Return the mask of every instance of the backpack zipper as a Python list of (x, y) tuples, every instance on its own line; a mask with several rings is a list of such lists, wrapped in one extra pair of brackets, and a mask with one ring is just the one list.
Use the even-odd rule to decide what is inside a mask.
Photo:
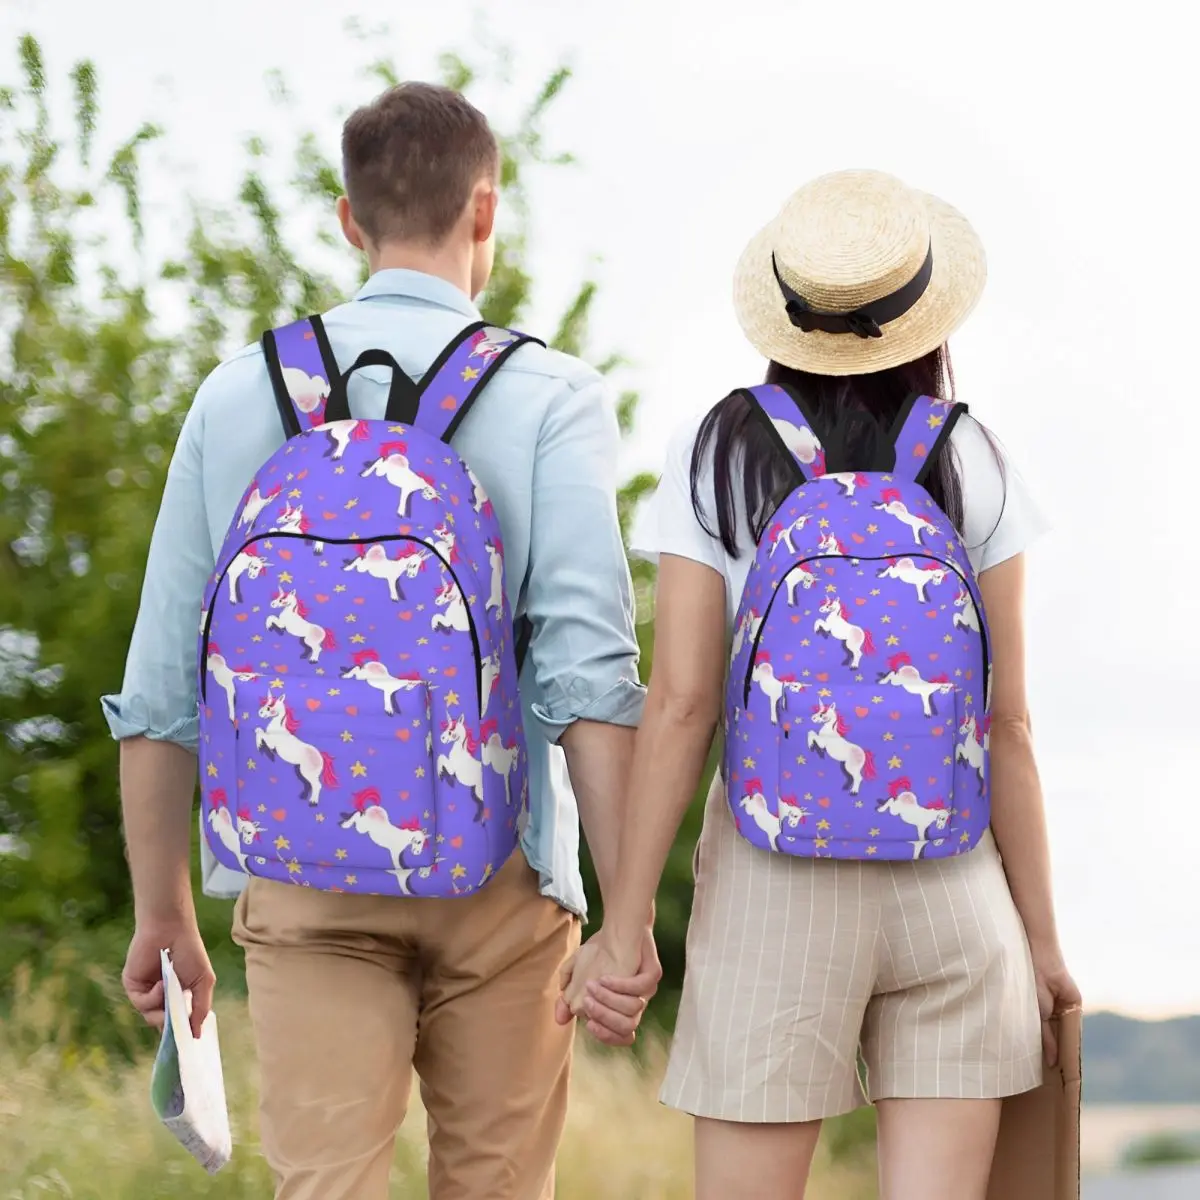
[[(401, 534), (370, 538), (324, 538), (305, 533), (282, 531), (272, 531), (248, 539), (231, 555), (213, 587), (213, 599), (206, 614), (203, 635), (204, 657), (206, 661), (213, 613), (223, 582), (235, 558), (249, 546), (268, 539), (287, 538), (330, 545), (360, 545), (402, 541), (417, 544), (430, 551), (442, 564), (449, 573), (462, 595), (469, 626), (476, 669), (475, 678), (478, 711), (482, 712), (482, 653), (477, 629), (466, 592), (449, 560), (433, 545), (419, 538)], [(201, 699), (207, 701), (207, 669), (201, 671)]]
[(743, 692), (743, 707), (748, 707), (754, 664), (761, 638), (771, 611), (787, 575), (798, 566), (814, 561), (828, 561), (832, 559), (840, 559), (851, 562), (895, 561), (903, 557), (926, 559), (935, 562), (949, 570), (959, 579), (975, 610), (980, 630), (982, 648), (985, 703), (990, 680), (990, 662), (989, 643), (986, 621), (964, 574), (953, 563), (931, 554), (915, 553), (900, 555), (857, 556), (847, 555), (811, 555), (794, 561), (779, 581), (772, 594), (750, 647), (750, 655), (745, 674)]

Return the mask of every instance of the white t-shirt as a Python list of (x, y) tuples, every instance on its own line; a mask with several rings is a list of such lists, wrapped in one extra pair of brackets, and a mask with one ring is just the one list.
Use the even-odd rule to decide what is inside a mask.
[[(999, 446), (993, 447), (980, 425), (968, 414), (964, 414), (950, 434), (950, 444), (956, 453), (963, 495), (964, 535), (969, 560), (977, 574), (1025, 550), (1048, 527), (1025, 484)], [(754, 553), (754, 544), (741, 496), (740, 480), (734, 480), (739, 556), (729, 557), (718, 537), (711, 536), (698, 521), (692, 505), (690, 475), (692, 453), (703, 415), (688, 420), (670, 440), (659, 487), (646, 503), (633, 532), (633, 553), (654, 562), (662, 552), (691, 559), (717, 570), (726, 580), (728, 621), (731, 629)], [(711, 449), (700, 480), (699, 496), (709, 528), (717, 530)]]

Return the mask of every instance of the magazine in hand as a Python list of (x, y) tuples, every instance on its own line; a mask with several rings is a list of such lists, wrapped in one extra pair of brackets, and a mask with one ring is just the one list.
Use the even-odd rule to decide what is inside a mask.
[(172, 966), (169, 951), (161, 951), (164, 988), (165, 1020), (162, 1038), (152, 1071), (151, 1098), (155, 1113), (189, 1153), (211, 1174), (215, 1174), (231, 1159), (232, 1145), (215, 1015), (211, 1010), (203, 1022), (199, 1038), (193, 1036), (189, 1023), (190, 995), (186, 997)]

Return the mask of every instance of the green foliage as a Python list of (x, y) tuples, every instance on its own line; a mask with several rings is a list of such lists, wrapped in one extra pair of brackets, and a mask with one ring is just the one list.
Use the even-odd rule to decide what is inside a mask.
[[(65, 137), (53, 125), (42, 47), (29, 36), (18, 43), (18, 79), (0, 92), (0, 835), (0, 975), (11, 991), (18, 963), (66, 973), (77, 998), (78, 1035), (109, 1005), (109, 992), (129, 928), (129, 886), (120, 828), (115, 751), (97, 697), (119, 686), (153, 519), (179, 424), (199, 382), (229, 351), (283, 320), (334, 305), (361, 279), (362, 265), (327, 228), (331, 202), (340, 192), (339, 172), (310, 133), (282, 152), (259, 137), (247, 140), (242, 181), (235, 197), (180, 197), (169, 228), (178, 232), (163, 261), (150, 262), (144, 251), (143, 173), (154, 168), (147, 152), (169, 132), (149, 123), (115, 142), (102, 124), (98, 73), (85, 61), (70, 71), (73, 122)], [(520, 323), (531, 297), (526, 250), (533, 225), (527, 193), (529, 174), (571, 161), (547, 145), (543, 119), (571, 76), (566, 68), (552, 72), (499, 137), (504, 150), (505, 208), (493, 280), (481, 306), (488, 320), (501, 324)], [(478, 62), (447, 54), (439, 63), (446, 81), (469, 88), (507, 78), (509, 54), (484, 46)], [(229, 905), (203, 901), (200, 916), (226, 987), (241, 974), (228, 938)], [(554, 345), (583, 354), (596, 285), (585, 279), (559, 322)], [(652, 480), (640, 475), (620, 497), (623, 522)], [(103, 1033), (121, 1049), (130, 1046), (129, 1029), (111, 1019)], [(376, 62), (368, 73), (387, 84), (401, 77), (393, 63)], [(637, 398), (631, 392), (621, 399), (622, 428), (632, 428)], [(266, 82), (274, 101), (287, 102), (287, 81), (275, 73)], [(171, 328), (160, 315), (186, 313), (182, 328)], [(644, 602), (649, 569), (636, 566)]]
[(1135, 1142), (1125, 1150), (1121, 1157), (1121, 1164), (1128, 1168), (1146, 1168), (1178, 1164), (1200, 1163), (1200, 1136), (1165, 1132), (1148, 1136)]

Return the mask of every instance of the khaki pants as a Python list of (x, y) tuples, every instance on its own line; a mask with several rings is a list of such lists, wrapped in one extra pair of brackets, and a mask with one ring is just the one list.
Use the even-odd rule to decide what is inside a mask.
[(235, 907), (234, 940), (245, 949), (250, 1005), (262, 1080), (261, 1131), (264, 1152), (277, 1178), (277, 1200), (384, 1200), (396, 1134), (405, 1113), (415, 1066), (428, 1115), (430, 1200), (551, 1200), (554, 1160), (565, 1118), (573, 1028), (554, 1023), (558, 968), (579, 943), (579, 920), (539, 893), (535, 875), (519, 850), (484, 890), (462, 899), (401, 899), (328, 893), (262, 880), (252, 880)]

